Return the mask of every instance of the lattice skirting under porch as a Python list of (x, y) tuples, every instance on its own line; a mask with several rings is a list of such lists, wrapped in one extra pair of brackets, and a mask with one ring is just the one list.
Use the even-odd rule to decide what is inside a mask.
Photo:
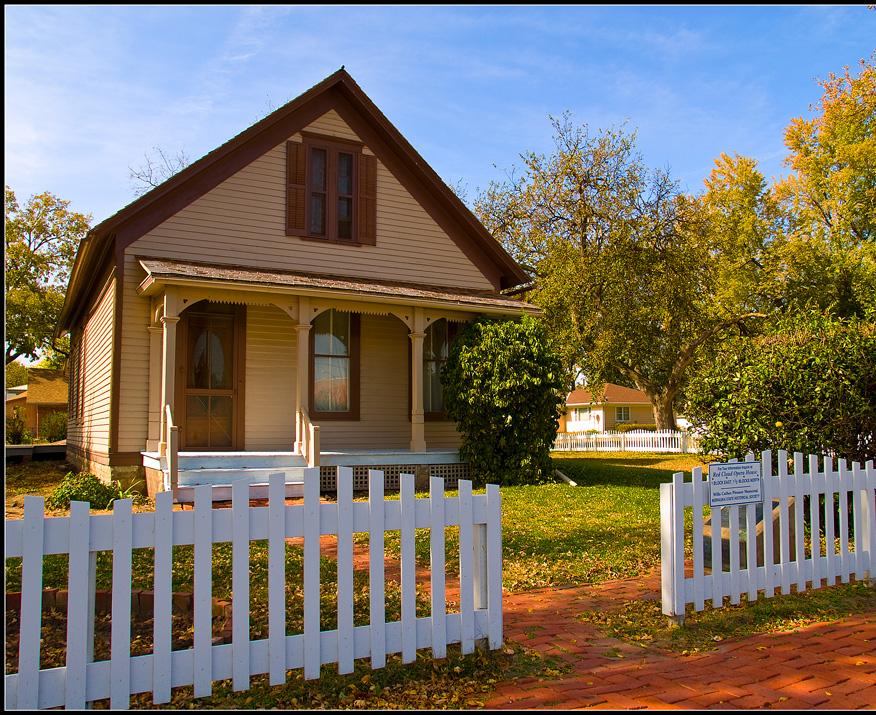
[[(384, 471), (385, 486), (386, 490), (399, 490), (399, 474), (413, 474), (424, 481), (424, 489), (428, 487), (428, 477), (440, 477), (444, 479), (446, 489), (457, 489), (459, 479), (470, 479), (470, 465), (466, 463), (451, 463), (447, 464), (419, 465), (359, 465), (353, 466), (353, 488), (357, 491), (364, 491), (368, 489), (368, 469), (374, 469)], [(320, 478), (321, 490), (325, 492), (336, 492), (336, 480), (337, 468), (333, 466), (320, 466)]]

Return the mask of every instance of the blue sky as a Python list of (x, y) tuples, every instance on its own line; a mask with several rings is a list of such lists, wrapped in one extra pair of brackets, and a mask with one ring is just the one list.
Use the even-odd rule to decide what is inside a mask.
[(491, 180), (502, 178), (524, 150), (547, 151), (552, 145), (548, 116), (571, 110), (574, 120), (598, 129), (623, 122), (638, 130), (639, 147), (649, 165), (669, 168), (688, 190), (697, 192), (721, 150), (755, 156), (768, 178), (783, 173), (783, 130), (793, 116), (807, 115), (821, 94), (815, 80), (871, 54), (876, 43), (876, 12), (862, 6), (792, 7), (308, 7), (44, 7), (6, 6), (5, 67), (5, 180), (21, 200), (44, 189), (71, 200), (75, 209), (103, 219), (133, 200), (128, 167), (143, 164), (143, 154), (156, 145), (198, 158), (343, 65), (395, 125), (449, 184), (466, 186), (470, 198)]

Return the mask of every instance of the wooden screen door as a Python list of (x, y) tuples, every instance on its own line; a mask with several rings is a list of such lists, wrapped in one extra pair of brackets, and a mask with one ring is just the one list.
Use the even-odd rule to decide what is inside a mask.
[(188, 450), (228, 451), (244, 449), (243, 408), (244, 404), (245, 306), (231, 306), (206, 302), (198, 304), (182, 313), (177, 345), (178, 363), (176, 401), (182, 448)]

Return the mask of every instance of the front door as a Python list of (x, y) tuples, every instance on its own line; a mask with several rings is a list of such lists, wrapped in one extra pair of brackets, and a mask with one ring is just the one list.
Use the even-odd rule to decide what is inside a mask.
[(202, 302), (185, 311), (180, 318), (178, 337), (177, 400), (181, 439), (181, 449), (192, 451), (213, 451), (242, 450), (244, 446), (243, 422), (245, 331), (245, 306), (233, 306)]

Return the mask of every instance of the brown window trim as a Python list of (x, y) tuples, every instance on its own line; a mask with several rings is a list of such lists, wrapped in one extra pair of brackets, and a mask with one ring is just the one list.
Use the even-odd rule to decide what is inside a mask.
[[(300, 239), (353, 246), (367, 245), (360, 242), (359, 227), (359, 210), (360, 180), (359, 171), (360, 157), (364, 144), (340, 138), (302, 131), (302, 147), (305, 153), (305, 197), (304, 216), (305, 228)], [(322, 149), (326, 151), (326, 214), (325, 219), (326, 235), (310, 234), (310, 211), (312, 190), (310, 180), (312, 149)], [(353, 179), (352, 194), (351, 239), (342, 239), (337, 236), (337, 214), (338, 192), (337, 188), (338, 170), (338, 153), (353, 154), (352, 165)]]
[(318, 411), (314, 409), (314, 384), (315, 332), (312, 327), (309, 333), (308, 404), (310, 405), (309, 414), (312, 420), (327, 421), (360, 421), (360, 389), (361, 317), (359, 313), (350, 313), (350, 337), (351, 341), (350, 354), (350, 410), (343, 412), (333, 412)]

